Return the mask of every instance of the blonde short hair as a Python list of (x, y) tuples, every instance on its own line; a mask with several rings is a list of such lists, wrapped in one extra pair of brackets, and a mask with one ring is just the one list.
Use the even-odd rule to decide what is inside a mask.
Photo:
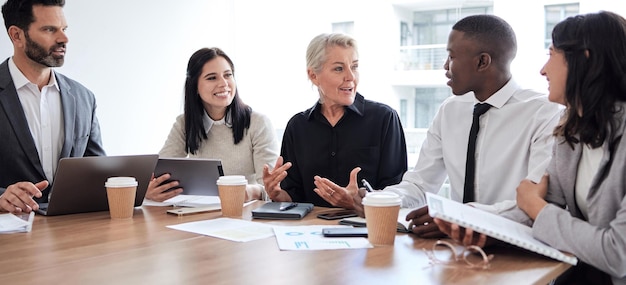
[(306, 54), (306, 58), (307, 70), (310, 69), (317, 73), (321, 71), (323, 65), (326, 60), (326, 48), (336, 46), (340, 46), (345, 48), (352, 47), (358, 55), (358, 50), (356, 40), (346, 34), (338, 33), (329, 33), (331, 34), (324, 33), (313, 38), (309, 43)]

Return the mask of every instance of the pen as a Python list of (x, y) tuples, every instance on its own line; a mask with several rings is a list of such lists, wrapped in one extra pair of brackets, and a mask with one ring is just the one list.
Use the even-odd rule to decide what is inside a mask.
[(279, 211), (285, 211), (293, 208), (297, 206), (298, 204), (294, 202), (291, 203), (287, 205), (281, 205), (279, 209)]
[(366, 189), (369, 192), (373, 192), (374, 189), (372, 187), (368, 182), (366, 179), (362, 179), (361, 181), (363, 185)]

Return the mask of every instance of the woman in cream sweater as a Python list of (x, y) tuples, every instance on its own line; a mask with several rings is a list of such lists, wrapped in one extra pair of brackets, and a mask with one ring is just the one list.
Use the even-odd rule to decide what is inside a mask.
[[(278, 147), (271, 121), (265, 115), (255, 112), (240, 99), (234, 75), (234, 66), (232, 61), (220, 48), (202, 48), (194, 53), (189, 60), (185, 85), (185, 99), (184, 114), (178, 116), (163, 147), (159, 153), (160, 157), (184, 157), (222, 159), (224, 175), (244, 175), (248, 181), (246, 196), (247, 200), (260, 199), (265, 200), (266, 195), (263, 186), (263, 165), (274, 163), (278, 156)], [(146, 198), (155, 201), (164, 201), (181, 193), (182, 189), (166, 192), (166, 190), (178, 185), (177, 181), (161, 184), (170, 178), (169, 174), (164, 174), (153, 179), (148, 187)]]

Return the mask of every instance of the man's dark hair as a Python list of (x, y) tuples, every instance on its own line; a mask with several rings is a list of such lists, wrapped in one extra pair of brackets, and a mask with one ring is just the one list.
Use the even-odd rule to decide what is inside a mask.
[(516, 55), (517, 47), (516, 35), (511, 27), (506, 21), (499, 17), (492, 15), (481, 14), (468, 16), (458, 21), (451, 29), (464, 33), (464, 37), (474, 40), (479, 44), (483, 52), (489, 53), (496, 64), (501, 68), (507, 68)]
[(33, 13), (33, 6), (37, 5), (50, 6), (56, 6), (63, 7), (65, 4), (65, 0), (8, 0), (2, 7), (2, 12), (7, 32), (10, 26), (15, 26), (25, 31), (27, 31), (31, 23), (35, 21)]

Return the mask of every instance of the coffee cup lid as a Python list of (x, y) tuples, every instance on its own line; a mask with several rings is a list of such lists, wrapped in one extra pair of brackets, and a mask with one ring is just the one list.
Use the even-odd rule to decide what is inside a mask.
[(395, 206), (401, 204), (401, 199), (399, 195), (395, 193), (389, 192), (371, 192), (366, 195), (362, 200), (362, 205), (375, 206)]
[(138, 184), (135, 178), (133, 177), (109, 177), (105, 183), (105, 187), (126, 187), (137, 186)]
[(219, 185), (238, 185), (247, 184), (247, 179), (242, 175), (226, 175), (224, 176), (220, 176), (217, 181), (216, 183)]

